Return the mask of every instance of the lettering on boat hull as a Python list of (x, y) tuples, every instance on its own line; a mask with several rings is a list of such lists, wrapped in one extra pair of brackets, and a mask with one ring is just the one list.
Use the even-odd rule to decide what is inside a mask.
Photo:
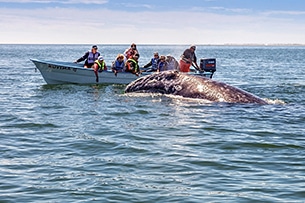
[(48, 68), (52, 69), (63, 70), (71, 70), (75, 72), (77, 72), (77, 68), (68, 67), (66, 66), (62, 66), (50, 64), (48, 64)]

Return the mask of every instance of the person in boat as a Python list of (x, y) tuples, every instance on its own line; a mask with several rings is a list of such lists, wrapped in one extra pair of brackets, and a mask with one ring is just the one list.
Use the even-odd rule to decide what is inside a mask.
[(195, 53), (196, 47), (195, 45), (191, 45), (190, 48), (186, 49), (183, 53), (180, 60), (180, 71), (183, 72), (188, 72), (190, 71), (190, 67), (191, 65), (197, 69), (198, 70), (202, 71), (199, 67), (197, 63), (197, 58)]
[(166, 62), (166, 58), (163, 54), (162, 56), (161, 54), (160, 59), (157, 66), (157, 72), (159, 72), (167, 70), (167, 67), (168, 63)]
[(125, 64), (124, 60), (125, 56), (123, 54), (119, 54), (116, 58), (117, 59), (113, 62), (112, 66), (112, 70), (115, 74), (116, 76), (118, 72), (122, 72), (124, 68)]
[(106, 71), (107, 69), (106, 62), (105, 64), (103, 56), (99, 56), (97, 60), (96, 59), (92, 67), (94, 71), (96, 77), (96, 81), (97, 83), (99, 82), (98, 73), (99, 72)]
[[(144, 70), (142, 71), (146, 72), (150, 72), (157, 71), (158, 67), (158, 62), (159, 64), (160, 58), (158, 52), (155, 52), (153, 58), (151, 58), (151, 59), (147, 64), (143, 66)], [(147, 69), (148, 68), (150, 69)]]
[(173, 56), (169, 55), (167, 55), (166, 58), (167, 66), (167, 70), (180, 70), (180, 67), (178, 62)]
[(139, 55), (139, 52), (138, 51), (135, 43), (132, 43), (129, 49), (128, 47), (124, 52), (125, 59), (128, 60), (128, 59), (133, 57), (134, 55), (138, 53)]
[(139, 76), (140, 72), (139, 66), (138, 64), (138, 60), (140, 56), (137, 52), (136, 54), (135, 54), (130, 58), (126, 61), (125, 66), (125, 72), (130, 72), (138, 76)]
[(91, 68), (96, 60), (97, 60), (100, 55), (100, 53), (98, 51), (98, 47), (95, 45), (93, 45), (91, 49), (92, 50), (87, 51), (84, 55), (75, 61), (74, 63), (78, 63), (85, 60), (84, 67), (87, 68)]

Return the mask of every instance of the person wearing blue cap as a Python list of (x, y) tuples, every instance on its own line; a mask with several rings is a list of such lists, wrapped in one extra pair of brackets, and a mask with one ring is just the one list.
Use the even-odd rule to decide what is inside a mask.
[(75, 61), (74, 63), (78, 63), (85, 60), (84, 67), (87, 68), (91, 68), (96, 60), (97, 60), (100, 55), (101, 54), (97, 51), (98, 49), (97, 45), (93, 45), (91, 50), (87, 51), (84, 55)]

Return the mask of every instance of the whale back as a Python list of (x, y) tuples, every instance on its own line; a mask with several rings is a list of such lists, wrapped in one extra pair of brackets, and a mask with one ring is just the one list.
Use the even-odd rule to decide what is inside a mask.
[(267, 104), (264, 100), (250, 93), (222, 82), (215, 81), (205, 77), (183, 73), (176, 71), (165, 71), (161, 72), (139, 78), (128, 85), (125, 90), (126, 93), (131, 92), (156, 93), (178, 95), (185, 97), (203, 99), (216, 102), (243, 103), (250, 103)]

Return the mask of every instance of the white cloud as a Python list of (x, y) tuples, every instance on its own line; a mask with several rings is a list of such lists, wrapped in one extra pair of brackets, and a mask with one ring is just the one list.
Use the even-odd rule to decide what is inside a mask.
[(118, 44), (134, 42), (145, 44), (214, 44), (237, 43), (260, 43), (264, 44), (281, 43), (305, 43), (305, 27), (290, 19), (276, 18), (272, 18), (265, 15), (231, 15), (217, 14), (209, 12), (175, 12), (171, 11), (155, 12), (137, 12), (136, 16), (130, 15), (135, 13), (124, 11), (116, 11), (104, 9), (98, 9), (99, 17), (94, 17), (97, 11), (92, 8), (88, 14), (88, 10), (65, 8), (47, 8), (43, 9), (26, 10), (20, 9), (0, 9), (0, 27), (6, 28), (0, 31), (0, 43), (83, 43)]
[(203, 10), (211, 11), (215, 10), (213, 11), (229, 12), (232, 13), (245, 14), (251, 12), (252, 12), (252, 10), (243, 8), (234, 8), (218, 7), (208, 7)]
[(271, 10), (269, 11), (263, 12), (262, 14), (267, 16), (276, 15), (293, 15), (291, 16), (305, 15), (305, 11), (299, 11), (285, 10), (287, 11), (279, 10)]
[(121, 3), (121, 6), (128, 8), (143, 8), (152, 9), (156, 7), (151, 4), (141, 4), (127, 3)]

